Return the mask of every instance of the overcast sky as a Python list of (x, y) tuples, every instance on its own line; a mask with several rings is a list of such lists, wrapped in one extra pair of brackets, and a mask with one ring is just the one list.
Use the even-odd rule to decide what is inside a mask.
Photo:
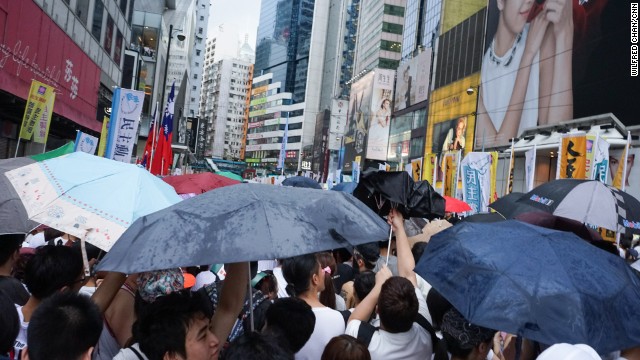
[(208, 38), (216, 37), (216, 52), (215, 56), (216, 60), (224, 56), (236, 56), (236, 45), (238, 41), (243, 42), (245, 34), (248, 34), (249, 40), (249, 45), (255, 50), (256, 33), (259, 20), (260, 8), (261, 0), (212, 0), (211, 4), (208, 28)]

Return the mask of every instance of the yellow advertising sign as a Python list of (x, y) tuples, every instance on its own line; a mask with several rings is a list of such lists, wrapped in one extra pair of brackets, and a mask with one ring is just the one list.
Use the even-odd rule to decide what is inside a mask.
[(54, 88), (37, 81), (33, 80), (31, 86), (25, 109), (19, 137), (25, 140), (30, 140), (35, 131), (34, 141), (40, 143), (46, 143), (55, 99), (55, 93)]
[(466, 0), (461, 2), (457, 1), (445, 1), (443, 5), (442, 25), (441, 34), (443, 34), (473, 15), (483, 8), (487, 6), (487, 0)]
[(426, 154), (424, 158), (422, 180), (428, 180), (431, 185), (435, 187), (435, 180), (433, 175), (435, 167), (436, 167), (436, 154)]
[(412, 177), (414, 181), (419, 181), (422, 179), (423, 173), (422, 158), (417, 158), (419, 159), (415, 159), (411, 160), (412, 170)]
[(570, 178), (577, 179), (585, 179), (586, 163), (587, 140), (586, 135), (579, 135), (577, 136), (565, 136), (562, 140), (559, 178), (564, 179)]
[(622, 184), (624, 164), (626, 162), (627, 156), (626, 151), (627, 153), (627, 146), (625, 146), (625, 147), (620, 158), (620, 159), (615, 176), (614, 176), (612, 185), (618, 189), (622, 189)]
[(591, 179), (592, 168), (594, 160), (595, 152), (594, 153), (595, 141), (597, 140), (595, 135), (587, 135), (586, 144), (586, 158), (585, 175), (584, 179)]
[(110, 117), (105, 116), (103, 122), (100, 138), (99, 143), (97, 156), (102, 157), (104, 157), (106, 147), (106, 143), (108, 138), (108, 134), (109, 124)]

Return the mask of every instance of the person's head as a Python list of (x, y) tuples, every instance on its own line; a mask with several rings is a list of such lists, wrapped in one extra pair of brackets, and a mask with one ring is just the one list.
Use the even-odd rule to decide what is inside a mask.
[(352, 258), (352, 254), (350, 253), (348, 249), (344, 248), (339, 248), (341, 249), (337, 249), (333, 250), (333, 255), (336, 260), (336, 262), (341, 263), (348, 261)]
[(210, 301), (203, 292), (193, 292), (185, 290), (158, 297), (154, 302), (148, 305), (143, 314), (136, 322), (133, 327), (133, 335), (140, 345), (141, 349), (150, 360), (184, 360), (217, 359), (220, 342), (209, 328), (212, 312)]
[(14, 342), (18, 335), (20, 327), (19, 318), (16, 308), (12, 301), (4, 293), (0, 292), (0, 355), (4, 355), (13, 349)]
[(497, 0), (497, 4), (500, 14), (499, 22), (502, 24), (504, 29), (508, 31), (513, 36), (515, 36), (521, 32), (526, 24), (529, 13), (535, 0)]
[(320, 266), (325, 273), (324, 280), (324, 290), (320, 294), (319, 298), (321, 303), (326, 306), (335, 309), (336, 305), (335, 289), (332, 277), (333, 274), (337, 274), (337, 269), (335, 260), (330, 252), (322, 252), (317, 254), (316, 255)]
[(53, 228), (47, 228), (43, 230), (45, 242), (48, 242), (64, 235), (64, 232), (58, 230)]
[(385, 98), (385, 99), (382, 100), (380, 108), (385, 110), (388, 109), (389, 109), (390, 103), (390, 99)]
[(485, 359), (491, 347), (493, 338), (497, 331), (470, 323), (453, 307), (443, 316), (441, 329), (448, 351), (454, 356), (467, 359)]
[(467, 118), (465, 117), (460, 117), (457, 122), (456, 125), (456, 137), (462, 137), (466, 129), (466, 124)]
[(255, 276), (251, 282), (254, 289), (259, 290), (264, 294), (269, 296), (270, 300), (275, 300), (278, 296), (278, 286), (277, 279), (271, 270), (264, 270), (259, 273)]
[(293, 360), (295, 355), (287, 348), (282, 346), (278, 340), (270, 335), (262, 334), (255, 332), (244, 334), (233, 341), (223, 355), (223, 360)]
[(331, 339), (327, 345), (326, 345), (321, 357), (321, 360), (370, 360), (371, 356), (366, 345), (354, 337), (347, 335), (341, 335)]
[(371, 243), (357, 246), (354, 251), (353, 258), (353, 268), (358, 270), (359, 272), (363, 272), (367, 270), (373, 270), (380, 255), (379, 248), (376, 243)]
[(282, 269), (283, 275), (288, 284), (286, 290), (290, 296), (299, 296), (307, 291), (318, 292), (324, 290), (325, 277), (325, 273), (317, 259), (315, 254), (307, 254), (290, 258), (284, 259)]
[(354, 279), (354, 288), (356, 303), (361, 302), (370, 292), (374, 288), (375, 284), (375, 272), (368, 270), (363, 272), (356, 275)]
[(415, 263), (417, 264), (421, 257), (427, 245), (427, 242), (421, 241), (415, 243), (412, 248), (411, 251), (414, 258)]
[(76, 249), (64, 246), (57, 246), (47, 245), (36, 249), (35, 255), (28, 262), (25, 269), (25, 277), (24, 282), (32, 296), (38, 300), (42, 300), (61, 290), (70, 290), (76, 292), (81, 288), (85, 280), (83, 270), (82, 256)]
[(53, 295), (44, 300), (34, 312), (30, 321), (27, 337), (28, 346), (26, 352), (26, 359), (33, 360), (65, 360), (69, 359), (78, 360), (90, 359), (94, 347), (97, 343), (103, 328), (102, 316), (96, 304), (87, 296), (71, 292), (61, 292)]
[(292, 353), (296, 353), (304, 346), (311, 336), (315, 327), (316, 319), (311, 307), (303, 300), (293, 297), (276, 299), (268, 308), (265, 315), (266, 324), (263, 333), (272, 335), (276, 337), (285, 344), (290, 349)]
[(381, 324), (383, 329), (391, 333), (399, 333), (408, 331), (417, 317), (419, 304), (413, 284), (407, 278), (394, 276), (385, 281), (381, 288), (377, 306), (377, 311), (379, 315)]
[(426, 302), (433, 321), (434, 328), (439, 329), (441, 328), (442, 320), (445, 314), (454, 307), (434, 288), (431, 288), (427, 295)]
[(0, 235), (0, 267), (6, 265), (10, 265), (11, 268), (19, 258), (19, 252), (22, 244), (25, 238), (25, 233), (15, 233), (13, 234), (6, 234)]

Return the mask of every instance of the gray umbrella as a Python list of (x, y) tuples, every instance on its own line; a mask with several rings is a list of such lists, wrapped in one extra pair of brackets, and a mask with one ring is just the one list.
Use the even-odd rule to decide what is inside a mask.
[(127, 273), (164, 269), (183, 266), (282, 258), (336, 248), (382, 240), (388, 235), (389, 227), (382, 219), (365, 205), (351, 195), (341, 192), (247, 183), (219, 188), (186, 200), (165, 209), (139, 218), (122, 235), (99, 265), (99, 270), (115, 271)]
[(28, 216), (23, 204), (13, 186), (4, 174), (5, 172), (34, 163), (36, 160), (26, 157), (15, 158), (0, 160), (0, 234), (13, 233), (26, 233), (30, 231), (38, 225), (35, 221), (28, 220)]

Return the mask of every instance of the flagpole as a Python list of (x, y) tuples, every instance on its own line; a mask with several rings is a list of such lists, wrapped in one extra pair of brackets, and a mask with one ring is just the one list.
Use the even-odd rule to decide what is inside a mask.
[(18, 140), (15, 153), (14, 158), (18, 157), (17, 156), (20, 143), (20, 137), (18, 137)]
[(154, 154), (155, 154), (155, 149), (157, 140), (156, 131), (157, 133), (157, 128), (158, 106), (158, 102), (156, 102), (156, 107), (154, 113), (153, 125), (152, 129), (153, 131), (151, 135), (152, 135), (152, 142), (150, 158), (149, 165), (147, 170), (151, 172)]

